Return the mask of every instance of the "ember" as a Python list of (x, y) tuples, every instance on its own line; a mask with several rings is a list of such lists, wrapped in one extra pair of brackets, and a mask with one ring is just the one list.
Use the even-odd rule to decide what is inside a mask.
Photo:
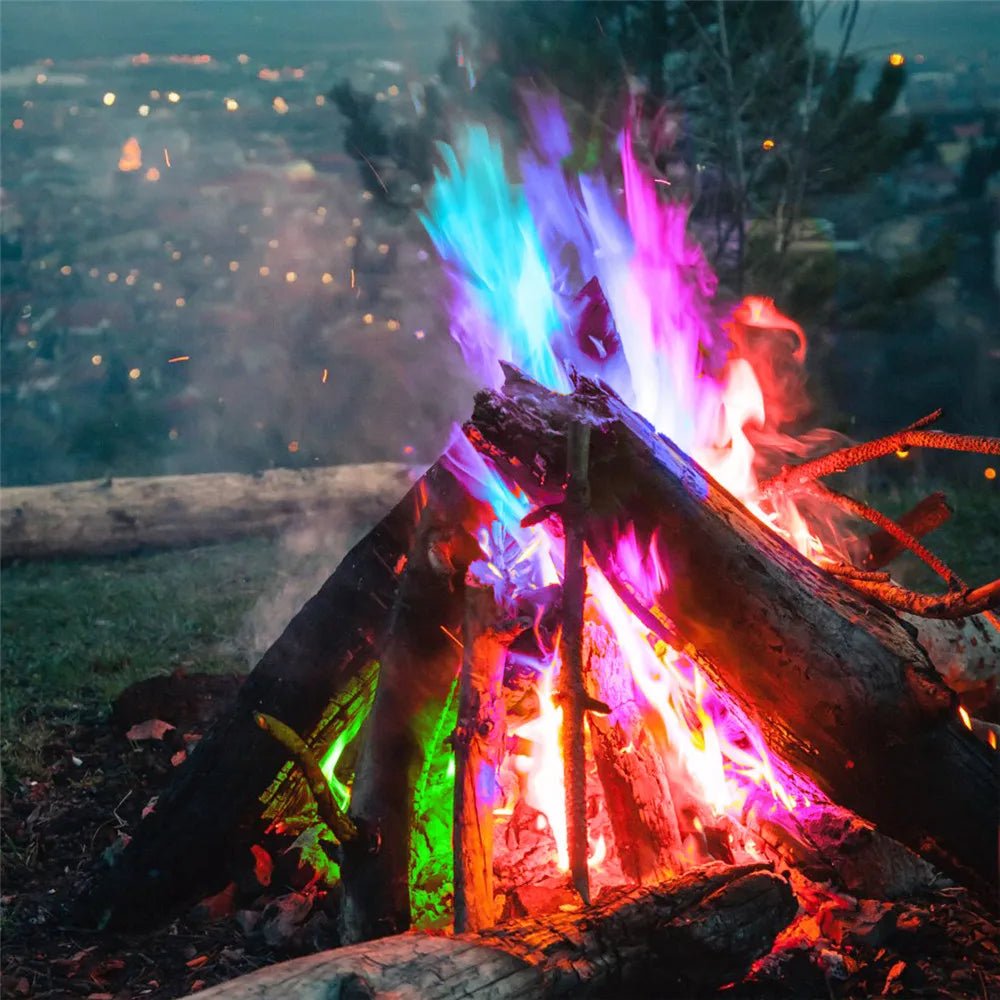
[[(841, 893), (894, 898), (939, 880), (928, 859), (957, 876), (996, 886), (995, 732), (981, 733), (889, 605), (944, 618), (990, 611), (1000, 600), (1000, 582), (970, 590), (914, 536), (941, 522), (940, 503), (905, 527), (817, 483), (827, 474), (907, 447), (937, 447), (1000, 454), (1000, 442), (926, 430), (928, 418), (892, 436), (760, 477), (803, 449), (782, 433), (806, 350), (805, 332), (766, 298), (748, 298), (728, 311), (715, 304), (716, 278), (687, 231), (687, 210), (641, 170), (628, 128), (620, 138), (623, 196), (602, 176), (568, 176), (569, 133), (554, 103), (537, 100), (532, 109), (533, 149), (520, 157), (521, 186), (509, 180), (501, 148), (481, 125), (468, 127), (444, 157), (423, 221), (453, 279), (452, 331), (472, 372), (488, 387), (440, 460), (347, 559), (269, 652), (242, 690), (238, 706), (143, 825), (106, 887), (105, 913), (116, 926), (135, 920), (137, 884), (170, 907), (212, 880), (205, 858), (225, 859), (230, 833), (264, 820), (272, 831), (311, 837), (311, 860), (342, 885), (341, 940), (347, 944), (437, 923), (476, 933), (475, 946), (523, 963), (551, 985), (569, 969), (591, 989), (614, 977), (667, 968), (675, 991), (740, 981), (801, 908), (783, 949), (845, 937), (836, 921), (856, 903)], [(873, 520), (894, 543), (925, 558), (952, 588), (944, 598), (910, 594), (857, 556), (848, 516)], [(655, 937), (655, 958), (607, 957), (629, 935), (627, 911)], [(194, 863), (171, 837), (201, 816), (210, 804), (215, 815)], [(742, 937), (712, 922), (729, 905), (755, 930)], [(575, 941), (585, 920), (600, 941), (545, 950), (546, 934)], [(224, 807), (208, 795), (227, 778), (236, 784)], [(884, 914), (862, 910), (874, 933)]]

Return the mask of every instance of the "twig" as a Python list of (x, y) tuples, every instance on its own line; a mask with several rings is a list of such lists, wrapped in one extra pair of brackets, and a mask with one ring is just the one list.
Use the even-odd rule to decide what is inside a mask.
[(1000, 578), (973, 590), (953, 591), (944, 595), (919, 594), (894, 584), (860, 579), (851, 579), (851, 586), (868, 595), (876, 598), (896, 609), (926, 618), (957, 619), (977, 614), (987, 613), (1000, 607)]
[(761, 492), (764, 497), (772, 496), (775, 492), (793, 490), (825, 476), (837, 473), (895, 452), (915, 447), (923, 447), (1000, 456), (1000, 438), (957, 434), (925, 430), (926, 426), (939, 418), (943, 412), (939, 409), (904, 429), (893, 434), (865, 443), (841, 449), (795, 466), (786, 466), (775, 476), (761, 484)]
[(584, 563), (584, 522), (589, 504), (589, 454), (590, 424), (574, 421), (569, 426), (567, 437), (567, 463), (569, 471), (563, 515), (565, 534), (565, 567), (563, 589), (563, 620), (561, 640), (563, 716), (562, 736), (565, 782), (568, 851), (572, 882), (584, 903), (590, 903), (589, 874), (587, 864), (588, 845), (586, 815), (586, 785), (584, 731), (585, 691), (583, 673), (583, 621), (586, 584), (586, 569)]
[(846, 563), (836, 562), (823, 567), (834, 575), (850, 580), (862, 580), (882, 583), (891, 582), (890, 575), (886, 572), (872, 571), (861, 569)]
[[(936, 492), (924, 498), (908, 511), (899, 517), (896, 523), (914, 537), (921, 538), (938, 528), (951, 517), (952, 511), (944, 494), (940, 492)], [(868, 570), (875, 570), (889, 563), (906, 549), (892, 534), (881, 529), (868, 536), (868, 552), (863, 561), (863, 567)]]
[(316, 803), (318, 815), (341, 844), (355, 839), (360, 835), (357, 826), (336, 804), (326, 778), (310, 749), (294, 730), (273, 716), (258, 712), (253, 715), (256, 725), (269, 734), (291, 754), (294, 762), (299, 768)]

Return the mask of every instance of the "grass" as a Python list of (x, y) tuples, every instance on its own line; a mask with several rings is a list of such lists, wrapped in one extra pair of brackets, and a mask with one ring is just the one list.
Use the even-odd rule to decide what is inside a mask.
[(249, 652), (241, 643), (248, 615), (258, 599), (272, 588), (277, 543), (262, 538), (187, 550), (111, 558), (26, 563), (5, 567), (1, 573), (3, 689), (0, 742), (6, 777), (35, 772), (38, 753), (54, 725), (105, 709), (116, 695), (134, 681), (181, 667), (204, 672), (246, 671)]

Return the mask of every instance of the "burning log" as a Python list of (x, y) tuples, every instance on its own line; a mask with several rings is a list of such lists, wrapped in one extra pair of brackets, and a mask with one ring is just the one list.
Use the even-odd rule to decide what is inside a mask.
[(455, 786), (453, 833), (454, 855), (454, 924), (457, 932), (480, 931), (495, 924), (493, 877), (493, 810), (497, 796), (496, 775), (504, 749), (505, 727), (503, 692), (504, 665), (511, 635), (501, 631), (494, 589), (466, 580), (466, 603), (463, 630), (464, 647), (459, 690), (458, 720), (454, 737), (455, 755)]
[(758, 865), (731, 867), (717, 864), (691, 870), (679, 878), (654, 886), (606, 890), (588, 909), (514, 921), (492, 931), (451, 937), (412, 932), (365, 944), (324, 952), (265, 968), (197, 995), (205, 1000), (246, 1000), (293, 995), (301, 1000), (336, 997), (456, 998), (487, 995), (501, 1000), (533, 1000), (558, 996), (597, 997), (623, 986), (664, 997), (683, 997), (741, 978), (793, 917), (797, 907), (789, 883)]
[(651, 884), (661, 881), (675, 867), (681, 848), (681, 837), (665, 760), (653, 742), (638, 706), (632, 678), (612, 637), (603, 626), (589, 621), (586, 634), (586, 658), (589, 676), (599, 698), (612, 709), (608, 715), (591, 713), (588, 719), (592, 747), (624, 875), (634, 883)]
[(175, 773), (172, 783), (160, 796), (155, 810), (141, 823), (115, 867), (99, 874), (76, 908), (77, 921), (128, 929), (150, 925), (227, 884), (230, 864), (240, 846), (254, 843), (261, 829), (261, 798), (287, 760), (287, 751), (255, 723), (256, 713), (266, 711), (300, 734), (342, 728), (357, 710), (361, 691), (365, 691), (387, 631), (389, 612), (398, 592), (398, 567), (410, 550), (425, 493), (440, 493), (454, 482), (449, 474), (436, 465), (350, 552), (318, 592), (304, 606), (256, 666), (240, 690), (235, 710), (219, 722)]
[(274, 469), (251, 475), (224, 473), (96, 480), (31, 487), (8, 487), (0, 491), (0, 531), (3, 560), (120, 554), (150, 548), (174, 548), (279, 532), (307, 517), (335, 512), (371, 523), (411, 485), (410, 468), (390, 462), (304, 470)]
[(373, 706), (365, 727), (361, 750), (357, 761), (349, 815), (363, 835), (343, 845), (342, 881), (344, 893), (340, 916), (341, 939), (348, 944), (405, 931), (410, 925), (408, 866), (414, 786), (437, 715), (459, 670), (460, 654), (455, 636), (462, 621), (465, 573), (470, 563), (482, 553), (467, 528), (475, 526), (475, 505), (449, 476), (446, 489), (439, 489), (428, 498), (393, 604), (387, 640), (380, 652), (381, 669)]
[[(490, 457), (540, 505), (556, 501), (566, 476), (566, 435), (571, 422), (586, 419), (591, 425), (589, 548), (621, 597), (652, 632), (699, 658), (759, 726), (769, 746), (780, 757), (812, 778), (837, 802), (872, 820), (883, 830), (988, 891), (997, 885), (996, 835), (999, 803), (994, 752), (974, 738), (960, 720), (954, 693), (947, 688), (908, 628), (895, 616), (813, 565), (755, 518), (691, 460), (601, 385), (579, 378), (573, 395), (558, 396), (508, 368), (505, 389), (480, 393), (468, 431), (475, 445)], [(666, 569), (667, 583), (628, 580), (616, 560), (618, 543), (627, 531)]]

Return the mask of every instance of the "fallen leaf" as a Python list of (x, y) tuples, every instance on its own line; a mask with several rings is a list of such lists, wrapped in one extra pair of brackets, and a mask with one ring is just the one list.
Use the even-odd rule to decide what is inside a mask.
[(159, 719), (150, 719), (132, 726), (126, 734), (126, 738), (133, 741), (152, 740), (162, 740), (166, 732), (175, 729), (173, 725)]

